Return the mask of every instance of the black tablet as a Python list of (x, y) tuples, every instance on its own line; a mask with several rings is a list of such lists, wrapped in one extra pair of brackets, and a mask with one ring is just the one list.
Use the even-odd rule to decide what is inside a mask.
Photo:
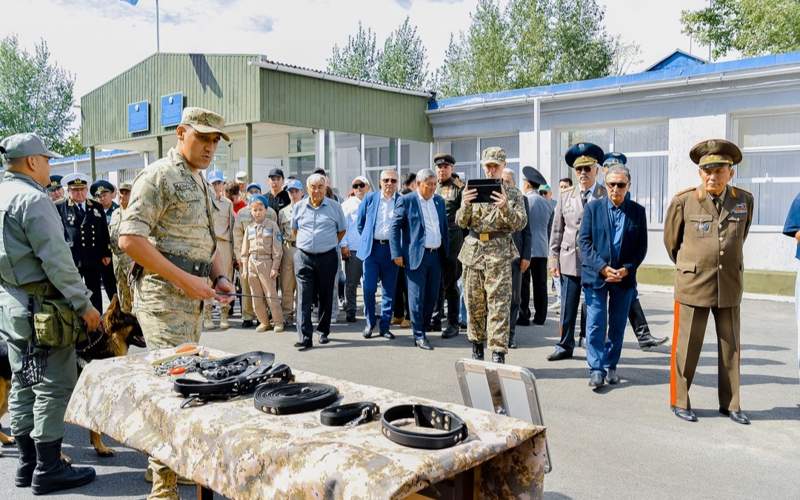
[(477, 198), (471, 203), (495, 203), (491, 196), (492, 192), (496, 192), (500, 193), (502, 188), (502, 180), (498, 179), (471, 179), (467, 181), (466, 189), (476, 189), (478, 194)]

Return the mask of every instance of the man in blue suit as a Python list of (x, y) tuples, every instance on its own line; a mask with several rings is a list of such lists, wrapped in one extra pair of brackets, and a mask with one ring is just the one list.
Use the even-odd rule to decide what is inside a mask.
[(365, 309), (366, 326), (363, 332), (363, 338), (370, 338), (377, 322), (375, 299), (378, 281), (382, 284), (382, 299), (379, 329), (381, 336), (390, 339), (395, 338), (389, 329), (391, 320), (398, 268), (392, 261), (389, 244), (390, 234), (397, 203), (400, 197), (397, 192), (399, 177), (396, 170), (388, 169), (381, 173), (380, 190), (367, 195), (359, 207), (359, 211), (356, 220), (361, 239), (357, 255), (363, 262), (363, 290)]
[(422, 169), (417, 174), (417, 190), (403, 196), (398, 200), (391, 229), (390, 245), (392, 258), (397, 265), (405, 268), (408, 284), (408, 294), (415, 345), (425, 350), (433, 350), (426, 336), (440, 288), (442, 263), (448, 254), (447, 220), (444, 199), (435, 193), (437, 182), (435, 174), (429, 169)]
[(644, 207), (633, 201), (627, 196), (631, 181), (630, 171), (624, 165), (614, 165), (608, 169), (605, 182), (609, 197), (589, 202), (585, 208), (579, 234), (579, 242), (581, 254), (581, 279), (588, 311), (587, 326), (587, 360), (590, 370), (589, 386), (596, 389), (606, 382), (612, 385), (618, 384), (620, 380), (616, 370), (621, 353), (624, 334), (629, 310), (636, 293), (636, 271), (643, 261), (647, 251), (647, 221)]

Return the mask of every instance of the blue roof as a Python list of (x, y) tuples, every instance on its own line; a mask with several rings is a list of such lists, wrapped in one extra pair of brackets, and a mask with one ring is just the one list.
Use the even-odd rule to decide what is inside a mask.
[(677, 49), (669, 55), (650, 66), (644, 71), (653, 71), (665, 69), (672, 69), (682, 67), (702, 65), (707, 64), (707, 61), (687, 53), (679, 49)]
[(762, 56), (732, 61), (705, 64), (668, 66), (663, 69), (647, 71), (628, 75), (616, 76), (535, 87), (516, 89), (464, 96), (445, 98), (429, 102), (428, 110), (440, 110), (472, 104), (488, 103), (516, 98), (532, 97), (627, 86), (638, 84), (671, 80), (712, 74), (765, 68), (800, 63), (800, 51), (781, 54)]
[[(85, 153), (80, 155), (76, 155), (50, 160), (50, 165), (56, 165), (78, 161), (82, 161), (89, 160), (91, 154)], [(94, 154), (96, 159), (135, 153), (130, 151), (118, 149), (109, 150), (98, 151)]]

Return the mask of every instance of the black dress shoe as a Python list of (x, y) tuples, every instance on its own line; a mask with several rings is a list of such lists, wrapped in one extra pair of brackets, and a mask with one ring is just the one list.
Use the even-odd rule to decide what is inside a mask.
[(573, 355), (572, 352), (566, 351), (562, 349), (557, 349), (547, 357), (547, 361), (555, 361), (567, 359), (571, 359)]
[(385, 338), (391, 340), (395, 339), (395, 336), (391, 331), (387, 330), (382, 332), (381, 331), (380, 335)]
[(346, 317), (346, 322), (350, 323), (354, 323), (358, 320), (356, 320), (356, 316), (353, 314), (354, 315), (347, 314)]
[(516, 322), (516, 325), (521, 326), (529, 326), (530, 324), (530, 319), (520, 317)]
[(492, 362), (495, 363), (504, 364), (505, 362), (505, 353), (499, 352), (494, 352), (493, 350), (492, 355)]
[(249, 320), (243, 320), (241, 327), (242, 328), (253, 328), (254, 326), (254, 322), (255, 321), (247, 319)]
[(460, 322), (459, 325), (459, 329), (462, 331), (466, 331), (467, 329), (467, 324), (463, 322)]
[(420, 348), (424, 350), (433, 350), (433, 348), (430, 344), (427, 338), (423, 338), (419, 339), (415, 339), (415, 345)]
[(442, 338), (445, 339), (452, 338), (458, 335), (459, 333), (459, 328), (452, 324), (449, 324), (446, 329), (442, 332)]
[(515, 333), (511, 333), (509, 337), (508, 347), (512, 349), (516, 349), (518, 346), (515, 340)]
[(534, 319), (532, 322), (533, 325), (537, 326), (541, 326), (545, 324), (546, 320), (538, 320)]
[(364, 330), (363, 329), (362, 336), (366, 339), (367, 339), (371, 338), (373, 331), (373, 327), (367, 325)]
[(484, 360), (484, 347), (483, 343), (472, 343), (472, 358), (478, 360)]
[(429, 331), (441, 331), (442, 329), (442, 323), (440, 322), (431, 322), (430, 325)]
[(697, 422), (698, 420), (696, 415), (692, 409), (686, 409), (678, 407), (672, 407), (673, 412), (677, 417), (689, 422)]
[(313, 344), (311, 338), (306, 338), (302, 341), (294, 343), (294, 347), (298, 349), (298, 351), (306, 351), (312, 348)]
[(750, 425), (750, 420), (748, 416), (744, 412), (740, 410), (736, 411), (730, 411), (721, 407), (718, 411), (722, 414), (728, 417), (735, 422), (744, 425)]
[(318, 334), (318, 340), (319, 344), (323, 345), (329, 343), (329, 341), (328, 334), (324, 334), (320, 332)]
[(650, 334), (651, 333), (647, 333), (638, 338), (638, 341), (640, 349), (649, 349), (665, 343), (668, 339), (668, 337), (655, 337)]

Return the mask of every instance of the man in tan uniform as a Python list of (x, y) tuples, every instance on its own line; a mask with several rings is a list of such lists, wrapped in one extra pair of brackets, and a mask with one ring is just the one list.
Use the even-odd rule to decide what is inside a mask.
[(290, 198), (290, 205), (283, 208), (279, 214), (279, 224), (283, 239), (283, 252), (280, 271), (281, 303), (285, 325), (294, 323), (296, 299), (295, 301), (296, 280), (294, 269), (294, 256), (296, 249), (295, 236), (291, 226), (293, 208), (297, 202), (303, 198), (304, 194), (303, 183), (296, 179), (290, 179), (285, 186)]
[(713, 312), (718, 340), (718, 383), (719, 411), (739, 424), (749, 424), (749, 418), (741, 411), (739, 398), (740, 346), (740, 306), (743, 290), (743, 245), (751, 226), (754, 202), (752, 193), (728, 185), (733, 175), (733, 166), (741, 162), (742, 154), (736, 145), (726, 140), (717, 139), (699, 142), (690, 152), (690, 159), (699, 166), (700, 186), (679, 192), (671, 202), (664, 221), (664, 242), (670, 258), (676, 264), (675, 285), (675, 312), (670, 383), (670, 403), (675, 416), (691, 422), (698, 420), (691, 408), (688, 392), (692, 382), (702, 347), (709, 312)]
[[(236, 214), (233, 228), (234, 258), (237, 259), (236, 266), (239, 271), (241, 288), (243, 294), (248, 295), (252, 293), (244, 266), (246, 264), (238, 260), (241, 254), (242, 244), (246, 227), (253, 221), (249, 206), (245, 206)], [(249, 328), (253, 327), (255, 316), (252, 301), (245, 297), (241, 300), (242, 306), (242, 328)], [(260, 187), (256, 184), (252, 184), (248, 186), (247, 195), (248, 199), (255, 194), (260, 194)], [(272, 208), (267, 207), (267, 218), (276, 222), (278, 221), (277, 215)]]
[[(216, 238), (216, 250), (220, 257), (224, 275), (231, 283), (233, 279), (234, 258), (233, 253), (233, 231), (234, 220), (233, 205), (225, 196), (224, 174), (217, 169), (208, 173), (207, 178), (213, 189), (213, 197), (212, 216)], [(209, 330), (214, 328), (211, 314), (213, 306), (213, 301), (205, 301), (203, 328)], [(219, 328), (224, 330), (229, 328), (228, 318), (230, 305), (224, 303), (220, 308), (220, 317)]]
[(113, 268), (116, 280), (118, 298), (121, 310), (128, 313), (132, 312), (133, 298), (133, 291), (128, 279), (128, 274), (133, 264), (132, 259), (119, 248), (119, 228), (122, 221), (122, 216), (129, 203), (132, 184), (129, 182), (123, 182), (119, 184), (120, 203), (120, 207), (112, 212), (111, 219), (109, 226), (110, 243), (113, 256)]
[[(224, 119), (216, 113), (200, 108), (189, 107), (183, 110), (181, 122), (176, 129), (177, 143), (168, 153), (138, 174), (132, 187), (131, 200), (123, 216), (119, 231), (119, 246), (143, 269), (134, 275), (134, 311), (145, 335), (148, 347), (152, 349), (174, 347), (183, 343), (200, 341), (202, 301), (215, 298), (225, 304), (232, 298), (219, 293), (234, 293), (234, 288), (225, 275), (219, 254), (215, 254), (216, 239), (212, 217), (212, 193), (200, 172), (210, 164), (220, 139), (230, 140), (223, 131)], [(151, 458), (149, 466), (154, 476), (150, 499), (178, 499), (176, 475), (162, 463)]]

